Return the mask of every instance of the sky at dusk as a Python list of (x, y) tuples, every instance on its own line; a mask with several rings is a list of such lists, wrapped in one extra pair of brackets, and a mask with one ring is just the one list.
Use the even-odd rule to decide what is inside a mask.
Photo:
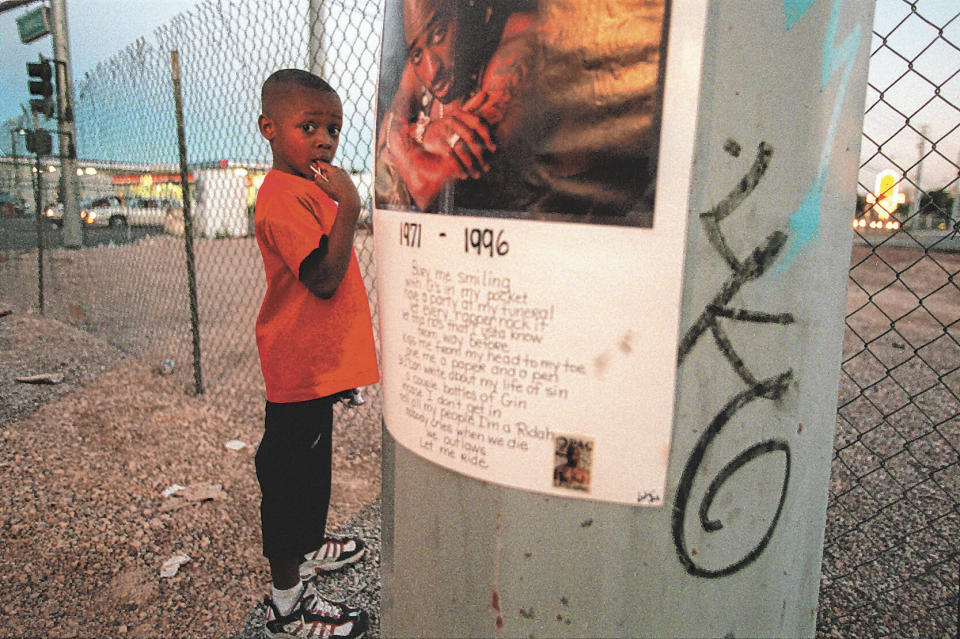
[[(198, 0), (66, 0), (73, 74), (75, 81), (101, 62), (106, 60), (140, 37), (149, 37), (157, 26), (167, 23), (174, 16), (196, 5)], [(28, 11), (41, 6), (40, 2), (0, 14), (0, 100), (0, 121), (5, 122), (22, 114), (20, 104), (28, 104), (30, 96), (27, 87), (26, 63), (38, 61), (38, 56), (52, 57), (51, 37), (47, 36), (26, 45), (20, 42), (15, 19)]]

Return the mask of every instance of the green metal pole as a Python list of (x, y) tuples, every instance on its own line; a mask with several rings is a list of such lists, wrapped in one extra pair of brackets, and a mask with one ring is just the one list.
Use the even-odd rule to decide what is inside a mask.
[(204, 392), (201, 370), (201, 356), (197, 292), (193, 243), (193, 233), (189, 184), (189, 173), (187, 158), (181, 86), (181, 77), (178, 50), (171, 50), (171, 63), (176, 113), (178, 148), (183, 201), (184, 233), (192, 337), (193, 343), (193, 362), (195, 391), (198, 395)]

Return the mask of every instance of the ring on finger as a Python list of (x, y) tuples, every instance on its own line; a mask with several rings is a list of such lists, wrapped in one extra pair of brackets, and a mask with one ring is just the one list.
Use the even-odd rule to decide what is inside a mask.
[(453, 133), (448, 137), (447, 141), (449, 146), (453, 147), (461, 140), (461, 136), (457, 133)]

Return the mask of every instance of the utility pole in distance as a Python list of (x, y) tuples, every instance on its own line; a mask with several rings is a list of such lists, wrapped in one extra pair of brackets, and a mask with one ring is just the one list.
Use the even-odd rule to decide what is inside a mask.
[[(57, 96), (55, 102), (56, 113), (52, 112), (52, 99), (38, 100), (36, 104), (31, 103), (31, 110), (58, 119), (59, 151), (61, 160), (60, 197), (64, 207), (63, 242), (67, 248), (79, 248), (82, 244), (82, 231), (79, 214), (76, 168), (76, 131), (74, 119), (71, 64), (65, 0), (50, 0), (50, 6), (29, 12), (16, 20), (22, 43), (30, 43), (48, 34), (52, 36), (52, 48)], [(19, 7), (35, 3), (39, 0), (0, 0), (0, 13)], [(45, 62), (41, 56), (41, 64)]]
[(80, 248), (82, 244), (82, 232), (78, 202), (76, 147), (76, 127), (74, 122), (72, 77), (66, 7), (65, 0), (51, 0), (51, 31), (55, 64), (57, 95), (57, 117), (59, 121), (59, 148), (61, 163), (60, 190), (60, 198), (63, 205), (63, 245), (68, 248)]

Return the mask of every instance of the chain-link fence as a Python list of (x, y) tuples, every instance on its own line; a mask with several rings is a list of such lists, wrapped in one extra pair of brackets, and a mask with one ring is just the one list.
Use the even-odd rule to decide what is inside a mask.
[[(207, 400), (243, 419), (259, 419), (264, 400), (252, 328), (264, 287), (259, 254), (251, 233), (252, 202), (271, 157), (256, 128), (260, 84), (273, 70), (286, 67), (310, 68), (327, 78), (343, 98), (346, 125), (338, 161), (353, 172), (369, 210), (376, 65), (381, 27), (379, 0), (314, 0), (229, 3), (207, 0), (80, 78), (75, 88), (85, 249), (48, 249), (42, 278), (46, 314), (96, 334), (129, 353), (157, 363), (170, 358), (186, 391), (201, 377)], [(854, 219), (856, 239), (850, 273), (848, 314), (825, 547), (818, 631), (823, 637), (954, 636), (957, 631), (958, 584), (960, 401), (960, 255), (946, 251), (956, 246), (960, 126), (960, 17), (953, 3), (879, 0), (864, 135), (861, 198)], [(0, 268), (0, 290), (6, 303), (37, 308), (39, 282), (31, 203), (36, 176), (43, 177), (45, 202), (55, 201), (58, 163), (45, 161), (37, 173), (31, 161), (15, 156), (0, 162), (0, 188), (27, 201), (23, 232), (20, 250), (6, 250)], [(199, 325), (200, 370), (194, 370), (183, 208), (170, 51), (177, 50), (181, 65)], [(371, 236), (368, 226), (358, 233), (357, 248), (375, 314), (376, 289)], [(350, 414), (354, 420), (379, 424), (379, 392), (373, 388), (366, 408)], [(57, 245), (59, 210), (43, 208), (48, 247)]]
[(960, 6), (955, 2), (908, 2), (904, 0), (881, 0), (877, 3), (864, 128), (859, 205), (851, 266), (837, 426), (824, 555), (818, 629), (824, 637), (957, 637), (960, 527), (960, 394), (960, 255), (957, 250), (960, 143)]
[[(207, 0), (117, 54), (76, 80), (75, 92), (78, 150), (78, 177), (85, 250), (48, 249), (42, 279), (46, 314), (90, 331), (128, 352), (157, 364), (172, 359), (176, 377), (192, 392), (201, 386), (208, 400), (242, 418), (259, 419), (264, 399), (253, 329), (265, 286), (259, 252), (252, 234), (253, 204), (257, 189), (271, 163), (269, 146), (257, 130), (260, 85), (274, 70), (291, 67), (310, 69), (326, 78), (342, 97), (345, 125), (336, 161), (352, 173), (365, 201), (356, 246), (370, 294), (372, 312), (377, 312), (370, 224), (371, 151), (381, 17), (378, 0), (319, 0), (227, 3)], [(21, 306), (37, 306), (39, 278), (36, 255), (13, 251), (0, 270), (4, 298)], [(186, 236), (170, 51), (178, 51), (185, 127), (192, 238)], [(3, 190), (17, 193), (28, 203), (26, 219), (32, 213), (34, 169), (22, 158), (1, 166)], [(42, 205), (47, 247), (61, 243), (62, 208)], [(51, 158), (41, 173), (45, 203), (56, 202), (59, 162)], [(363, 410), (349, 412), (350, 419), (379, 422), (379, 391), (371, 387)], [(188, 288), (195, 280), (200, 358), (195, 362)], [(36, 246), (32, 223), (23, 229), (22, 249)], [(192, 239), (194, 277), (188, 273), (186, 243)]]

